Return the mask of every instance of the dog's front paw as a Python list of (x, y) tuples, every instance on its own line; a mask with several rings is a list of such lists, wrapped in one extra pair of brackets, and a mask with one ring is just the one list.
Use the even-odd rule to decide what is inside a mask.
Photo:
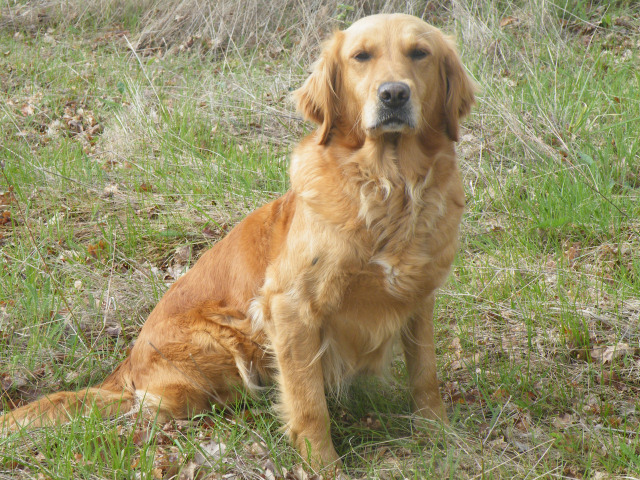
[(427, 395), (414, 399), (414, 413), (425, 419), (434, 421), (445, 425), (449, 424), (448, 418), (444, 404), (439, 394), (437, 396)]
[[(331, 442), (330, 438), (322, 438), (325, 436), (313, 435), (295, 434), (294, 432), (290, 432), (291, 441), (296, 448), (301, 454), (304, 460), (315, 470), (329, 476), (332, 479), (336, 472), (341, 472), (341, 461)], [(331, 471), (335, 472), (333, 476), (329, 475)]]

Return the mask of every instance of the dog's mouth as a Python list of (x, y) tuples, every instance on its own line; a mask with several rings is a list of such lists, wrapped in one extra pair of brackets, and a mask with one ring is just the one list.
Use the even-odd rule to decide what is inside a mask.
[(406, 130), (411, 130), (415, 129), (415, 121), (408, 108), (399, 109), (392, 109), (381, 107), (378, 111), (375, 121), (370, 130), (380, 132), (402, 132)]

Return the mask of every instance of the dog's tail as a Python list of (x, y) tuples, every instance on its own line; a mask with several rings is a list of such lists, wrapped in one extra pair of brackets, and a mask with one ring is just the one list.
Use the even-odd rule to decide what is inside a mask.
[(103, 417), (113, 416), (128, 412), (133, 409), (135, 402), (133, 389), (127, 388), (126, 376), (128, 369), (129, 357), (101, 384), (75, 392), (59, 392), (44, 396), (37, 400), (22, 407), (10, 411), (0, 417), (0, 434), (18, 430), (23, 427), (32, 428), (66, 423), (77, 417), (87, 415), (95, 411)]

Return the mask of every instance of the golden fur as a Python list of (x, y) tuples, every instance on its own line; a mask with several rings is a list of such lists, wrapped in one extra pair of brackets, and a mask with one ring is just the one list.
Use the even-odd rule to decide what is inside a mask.
[(65, 421), (95, 405), (105, 416), (142, 407), (164, 418), (183, 418), (209, 409), (211, 404), (231, 402), (241, 385), (251, 389), (273, 378), (279, 387), (279, 413), (295, 446), (317, 466), (340, 463), (331, 441), (325, 391), (362, 372), (379, 372), (389, 358), (394, 340), (402, 340), (415, 410), (426, 418), (447, 420), (438, 385), (432, 319), (435, 290), (445, 281), (456, 251), (458, 228), (464, 205), (464, 194), (455, 159), (454, 143), (458, 138), (458, 123), (474, 103), (474, 86), (463, 69), (451, 39), (419, 19), (405, 15), (376, 15), (360, 20), (344, 31), (336, 32), (325, 45), (310, 77), (295, 94), (300, 112), (320, 126), (294, 149), (291, 167), (291, 191), (254, 212), (200, 258), (194, 267), (171, 287), (147, 319), (129, 356), (101, 385), (81, 391), (52, 394), (0, 417), (0, 424), (11, 429), (27, 424), (36, 426)]

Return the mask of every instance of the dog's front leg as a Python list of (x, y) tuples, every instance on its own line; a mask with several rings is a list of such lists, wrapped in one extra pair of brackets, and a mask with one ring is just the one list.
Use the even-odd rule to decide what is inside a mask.
[(426, 300), (422, 309), (414, 314), (402, 333), (402, 342), (404, 350), (406, 364), (409, 376), (410, 389), (415, 412), (428, 419), (437, 420), (448, 423), (445, 408), (440, 394), (437, 375), (433, 320), (434, 300), (433, 292)]
[(292, 443), (310, 463), (314, 467), (339, 468), (339, 459), (331, 440), (329, 415), (326, 402), (321, 357), (321, 337), (318, 323), (306, 321), (310, 312), (302, 312), (286, 294), (272, 296), (270, 307), (274, 328), (270, 333), (272, 344), (279, 369), (278, 383), (280, 390), (280, 399), (279, 408)]

